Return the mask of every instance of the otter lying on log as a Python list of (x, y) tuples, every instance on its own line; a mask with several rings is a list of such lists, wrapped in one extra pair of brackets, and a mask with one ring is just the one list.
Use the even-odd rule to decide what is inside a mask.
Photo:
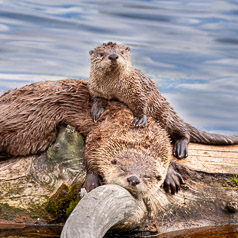
[(131, 110), (134, 116), (132, 123), (135, 127), (144, 126), (147, 122), (146, 116), (151, 116), (167, 131), (174, 144), (173, 155), (180, 159), (188, 156), (187, 146), (189, 142), (199, 143), (213, 145), (231, 145), (238, 144), (238, 137), (232, 136), (225, 136), (216, 134), (212, 134), (200, 131), (186, 123), (181, 119), (158, 90), (155, 84), (146, 76), (132, 66), (130, 58), (130, 48), (116, 43), (109, 42), (99, 46), (90, 52), (91, 58), (91, 64), (90, 75), (88, 83), (90, 93), (93, 98), (93, 104), (91, 112), (92, 118), (96, 121), (102, 114), (107, 104), (107, 100), (117, 99), (126, 104)]
[[(101, 125), (95, 125), (90, 116), (90, 110), (91, 106), (89, 93), (87, 87), (87, 82), (80, 80), (69, 79), (65, 80), (40, 82), (27, 85), (19, 89), (11, 90), (3, 94), (0, 98), (0, 160), (12, 157), (34, 155), (43, 152), (55, 141), (57, 132), (57, 126), (60, 124), (66, 124), (75, 127), (77, 131), (87, 137), (89, 132), (91, 132), (88, 138), (92, 138), (93, 133), (99, 132), (97, 127), (101, 128)], [(166, 179), (165, 178), (170, 159), (168, 153), (170, 146), (169, 139), (164, 137), (164, 151), (166, 158), (166, 163), (164, 168), (161, 172), (161, 177), (158, 181), (158, 187), (165, 180), (164, 186), (166, 191), (175, 194), (179, 189), (182, 179), (170, 166)], [(88, 175), (86, 178), (85, 185), (88, 191), (100, 185), (101, 182), (95, 172), (96, 169), (90, 167)], [(153, 149), (158, 146), (157, 134), (160, 132), (164, 134), (159, 126), (153, 126), (158, 128), (151, 133), (158, 133), (153, 135), (153, 142), (149, 150), (152, 155), (152, 146), (154, 145)], [(126, 124), (122, 116), (114, 126), (114, 130), (119, 130), (120, 125)], [(138, 131), (137, 135), (145, 133), (152, 143), (151, 137), (146, 129), (142, 132)], [(104, 155), (103, 153), (98, 153), (96, 160), (101, 161)], [(96, 138), (94, 135), (94, 141), (90, 141), (91, 145), (97, 142), (98, 133)], [(131, 117), (131, 114), (124, 108), (124, 113)], [(112, 110), (117, 110), (116, 108), (119, 104), (115, 106), (112, 102)], [(86, 154), (85, 163), (90, 164), (88, 161), (88, 154)], [(133, 156), (132, 152), (127, 154), (127, 156)], [(134, 150), (140, 148), (137, 144)], [(134, 179), (130, 182), (134, 183)], [(122, 134), (122, 131), (117, 132)]]
[[(87, 178), (85, 184), (87, 191), (89, 191), (101, 184), (101, 178), (107, 184), (116, 184), (125, 188), (129, 191), (136, 197), (142, 199), (149, 198), (165, 181), (164, 186), (166, 191), (175, 194), (179, 189), (180, 185), (183, 181), (182, 177), (169, 165), (172, 151), (170, 141), (166, 131), (156, 122), (151, 118), (149, 123), (144, 128), (135, 128), (130, 125), (129, 121), (133, 116), (130, 110), (124, 105), (120, 103), (112, 101), (101, 118), (99, 120), (95, 128), (91, 130), (86, 139), (86, 144), (84, 154), (84, 158), (87, 171)], [(166, 172), (169, 167), (169, 173)]]

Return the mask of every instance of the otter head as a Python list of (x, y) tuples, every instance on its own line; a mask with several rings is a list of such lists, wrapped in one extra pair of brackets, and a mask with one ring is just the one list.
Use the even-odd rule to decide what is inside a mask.
[(163, 163), (160, 158), (155, 158), (146, 151), (138, 150), (138, 148), (131, 148), (123, 151), (121, 151), (117, 154), (114, 154), (114, 156), (111, 160), (107, 161), (101, 159), (98, 163), (101, 172), (100, 174), (106, 184), (116, 184), (121, 186), (128, 190), (134, 197), (139, 198), (144, 198), (155, 192), (159, 189), (163, 182), (168, 168), (168, 163)]
[(130, 55), (130, 48), (116, 43), (109, 42), (101, 45), (90, 51), (89, 53), (91, 57), (91, 69), (93, 69), (93, 71), (101, 71), (105, 73), (108, 72), (114, 71), (119, 69), (121, 70), (127, 68), (130, 64), (131, 66)]

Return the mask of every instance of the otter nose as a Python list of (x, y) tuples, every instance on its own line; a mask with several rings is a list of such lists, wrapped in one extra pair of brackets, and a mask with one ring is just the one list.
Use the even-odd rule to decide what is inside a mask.
[(132, 177), (127, 178), (127, 180), (130, 185), (135, 186), (140, 183), (139, 179), (135, 176), (130, 176)]
[(118, 55), (116, 54), (111, 54), (111, 56), (110, 54), (108, 58), (111, 60), (115, 60), (118, 59)]

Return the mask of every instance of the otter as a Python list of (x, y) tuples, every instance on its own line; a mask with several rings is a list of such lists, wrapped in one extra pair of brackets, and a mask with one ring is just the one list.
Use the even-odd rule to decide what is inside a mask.
[(87, 85), (87, 82), (82, 80), (66, 79), (67, 80), (39, 82), (28, 85), (21, 88), (7, 91), (0, 98), (0, 159), (4, 159), (19, 156), (24, 156), (36, 154), (43, 152), (55, 141), (57, 133), (57, 126), (60, 124), (67, 124), (73, 126), (81, 133), (86, 136), (90, 128), (94, 127), (90, 114), (91, 103)]
[(90, 76), (88, 82), (89, 89), (93, 102), (91, 113), (92, 118), (96, 122), (98, 118), (102, 115), (107, 105), (108, 100), (116, 99), (126, 104), (131, 109), (134, 117), (131, 122), (133, 126), (138, 127), (145, 126), (147, 122), (147, 116), (153, 117), (168, 133), (174, 145), (173, 151), (173, 155), (179, 159), (186, 158), (188, 154), (187, 146), (189, 142), (216, 145), (229, 145), (238, 144), (238, 137), (232, 136), (226, 136), (208, 133), (198, 130), (182, 120), (161, 94), (156, 86), (151, 80), (138, 70), (132, 66), (130, 58), (130, 48), (116, 43), (109, 42), (101, 45), (90, 51), (91, 61)]
[[(60, 124), (67, 124), (72, 126), (86, 138), (92, 138), (94, 132), (99, 125), (95, 125), (90, 116), (91, 102), (87, 84), (84, 80), (69, 79), (64, 80), (39, 82), (24, 86), (22, 88), (10, 90), (1, 95), (0, 100), (0, 160), (9, 159), (13, 157), (18, 157), (38, 154), (45, 151), (55, 140), (57, 135), (57, 126)], [(165, 190), (173, 194), (178, 191), (182, 180), (181, 176), (170, 165), (164, 184)], [(85, 182), (88, 187), (88, 191), (92, 189), (96, 185), (99, 180), (97, 176), (93, 175), (89, 172)], [(86, 146), (89, 151), (91, 146), (94, 147), (91, 140), (91, 144)], [(112, 155), (110, 151), (106, 152), (108, 157)], [(98, 156), (98, 161), (102, 159)], [(87, 165), (87, 158), (85, 162)], [(100, 156), (106, 156), (102, 154)]]
[(170, 139), (166, 131), (156, 122), (151, 118), (144, 128), (135, 128), (131, 126), (129, 122), (133, 117), (131, 111), (124, 105), (118, 102), (110, 102), (106, 110), (94, 129), (92, 129), (86, 139), (86, 143), (84, 153), (84, 159), (87, 170), (87, 177), (84, 186), (88, 192), (103, 183), (108, 184), (116, 184), (121, 186), (128, 190), (133, 195), (138, 198), (143, 198), (148, 196), (158, 190), (162, 184), (166, 192), (170, 192), (174, 194), (178, 191), (184, 180), (179, 173), (174, 170), (170, 164), (170, 160), (172, 156), (171, 151), (172, 151)]

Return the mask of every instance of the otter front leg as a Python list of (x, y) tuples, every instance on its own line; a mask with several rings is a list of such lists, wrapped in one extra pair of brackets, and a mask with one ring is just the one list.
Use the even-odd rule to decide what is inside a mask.
[(147, 98), (140, 95), (139, 96), (137, 95), (138, 96), (134, 98), (138, 99), (134, 101), (131, 99), (128, 104), (128, 105), (131, 110), (133, 114), (133, 119), (131, 120), (131, 124), (135, 127), (142, 127), (146, 125), (147, 123), (147, 119), (146, 115), (147, 109)]
[(89, 192), (95, 188), (102, 185), (102, 181), (99, 175), (97, 174), (91, 173), (87, 173), (83, 187), (85, 188), (87, 192)]
[(169, 192), (174, 195), (176, 193), (180, 190), (181, 184), (184, 184), (184, 181), (182, 177), (179, 173), (175, 171), (172, 165), (170, 164), (168, 169), (166, 177), (163, 184), (163, 187), (168, 194)]
[(94, 122), (96, 122), (98, 118), (102, 115), (104, 111), (106, 106), (107, 106), (107, 100), (99, 97), (96, 97), (92, 99), (93, 102), (91, 110), (91, 114), (90, 112), (92, 118)]

